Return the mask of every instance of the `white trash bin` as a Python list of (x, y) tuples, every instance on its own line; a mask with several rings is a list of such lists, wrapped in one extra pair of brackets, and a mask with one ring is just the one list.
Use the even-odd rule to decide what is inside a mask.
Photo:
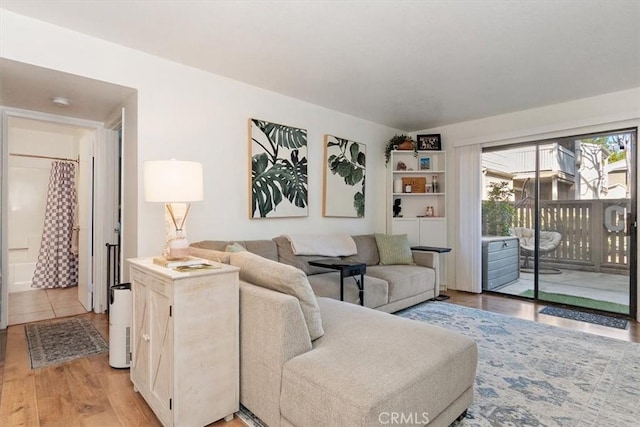
[(125, 284), (115, 285), (110, 288), (109, 323), (109, 363), (112, 368), (126, 368), (130, 367), (130, 338), (132, 306), (131, 283), (123, 283)]

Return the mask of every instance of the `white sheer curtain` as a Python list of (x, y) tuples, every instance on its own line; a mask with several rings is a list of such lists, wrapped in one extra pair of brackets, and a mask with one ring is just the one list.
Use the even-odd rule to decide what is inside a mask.
[(455, 148), (455, 154), (456, 170), (458, 171), (457, 182), (457, 198), (456, 221), (458, 225), (456, 229), (456, 246), (457, 250), (455, 263), (456, 271), (456, 289), (458, 290), (478, 293), (482, 292), (482, 273), (481, 256), (482, 244), (481, 215), (482, 181), (481, 161), (482, 149), (480, 144)]

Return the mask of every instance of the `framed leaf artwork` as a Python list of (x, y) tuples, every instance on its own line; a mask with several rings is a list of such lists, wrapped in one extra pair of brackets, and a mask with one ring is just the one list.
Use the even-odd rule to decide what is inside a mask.
[(323, 203), (323, 217), (349, 217), (360, 218), (365, 216), (365, 183), (366, 161), (366, 145), (354, 141), (325, 134), (324, 147), (324, 180)]
[(249, 199), (249, 218), (256, 218), (301, 217), (308, 216), (307, 136), (307, 130), (255, 119), (249, 119), (249, 144), (251, 180)]

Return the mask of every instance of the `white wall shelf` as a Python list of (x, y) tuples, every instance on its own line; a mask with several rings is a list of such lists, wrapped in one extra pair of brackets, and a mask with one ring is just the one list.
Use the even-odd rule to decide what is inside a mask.
[[(412, 151), (395, 150), (391, 152), (390, 160), (388, 165), (387, 202), (387, 233), (392, 234), (407, 234), (410, 245), (437, 246), (447, 246), (446, 229), (446, 153), (442, 151), (420, 151), (417, 155)], [(404, 185), (400, 185), (402, 180), (413, 177), (425, 179), (425, 187), (423, 191), (404, 192)], [(429, 156), (429, 170), (420, 169), (420, 160)], [(394, 217), (394, 206), (395, 200), (400, 200), (401, 211), (399, 216)], [(402, 162), (407, 169), (398, 170), (398, 162)], [(434, 177), (438, 187), (435, 192), (433, 187)], [(426, 216), (428, 211), (432, 212), (432, 216)], [(401, 192), (395, 191), (399, 188), (403, 188)]]

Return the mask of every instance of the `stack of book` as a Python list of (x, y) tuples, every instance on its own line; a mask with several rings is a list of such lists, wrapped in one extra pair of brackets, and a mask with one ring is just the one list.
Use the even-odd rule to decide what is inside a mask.
[(199, 265), (205, 263), (202, 259), (190, 256), (176, 260), (170, 260), (162, 256), (158, 256), (153, 258), (153, 263), (168, 268), (172, 268), (190, 266)]
[(191, 256), (177, 260), (169, 260), (161, 256), (159, 257), (154, 257), (153, 260), (154, 264), (173, 269), (180, 272), (192, 272), (202, 270), (221, 268), (220, 265), (214, 265), (200, 258), (192, 257)]

